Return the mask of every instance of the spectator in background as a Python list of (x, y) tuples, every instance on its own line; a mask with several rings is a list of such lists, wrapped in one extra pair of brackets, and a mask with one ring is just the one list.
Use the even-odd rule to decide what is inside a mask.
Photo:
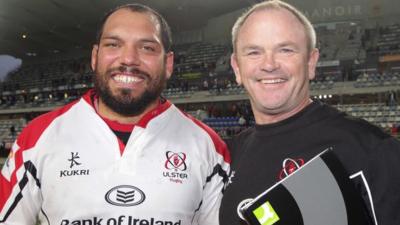
[(247, 123), (246, 120), (243, 115), (240, 115), (238, 120), (238, 124), (241, 126), (247, 125), (245, 124)]
[(169, 101), (160, 96), (173, 69), (173, 52), (170, 51), (171, 39), (169, 28), (164, 19), (153, 9), (139, 4), (129, 4), (115, 9), (107, 14), (98, 33), (98, 39), (92, 50), (91, 66), (95, 73), (94, 78), (95, 87), (78, 100), (55, 111), (43, 115), (33, 120), (22, 132), (15, 143), (9, 158), (0, 175), (0, 224), (34, 225), (37, 217), (45, 224), (164, 224), (187, 225), (191, 224), (210, 225), (218, 225), (218, 210), (230, 159), (225, 144), (214, 132), (199, 121), (187, 116)]
[(13, 124), (10, 128), (10, 134), (12, 138), (15, 138), (16, 134), (15, 126)]
[(202, 90), (209, 90), (209, 84), (207, 78), (205, 78), (203, 82), (202, 88), (204, 89)]
[(391, 135), (396, 137), (398, 134), (398, 127), (399, 125), (394, 123), (393, 125), (392, 123), (391, 131)]
[(254, 127), (243, 132), (230, 143), (232, 158), (230, 182), (225, 191), (220, 211), (220, 225), (233, 225), (244, 224), (237, 212), (238, 207), (242, 201), (257, 196), (285, 177), (284, 171), (290, 174), (299, 167), (294, 166), (288, 171), (283, 163), (289, 158), (302, 164), (328, 148), (332, 149), (342, 163), (348, 173), (350, 181), (364, 201), (366, 211), (371, 220), (371, 224), (388, 225), (400, 224), (400, 194), (400, 172), (398, 168), (400, 161), (400, 142), (367, 122), (352, 118), (317, 100), (310, 99), (309, 81), (314, 78), (319, 53), (315, 46), (316, 35), (313, 26), (303, 14), (292, 6), (281, 1), (273, 0), (256, 4), (237, 20), (232, 31), (232, 41), (234, 49), (231, 59), (231, 64), (235, 72), (236, 81), (247, 89), (256, 123)]
[(6, 150), (6, 143), (3, 139), (0, 144), (0, 156), (2, 157), (6, 157), (8, 156), (8, 152)]
[(205, 110), (201, 108), (200, 108), (196, 110), (196, 119), (200, 120), (201, 121), (206, 120), (204, 119), (208, 118), (208, 116), (206, 110)]
[(391, 90), (388, 94), (387, 103), (388, 106), (393, 107), (397, 105), (397, 99), (396, 92), (392, 91)]

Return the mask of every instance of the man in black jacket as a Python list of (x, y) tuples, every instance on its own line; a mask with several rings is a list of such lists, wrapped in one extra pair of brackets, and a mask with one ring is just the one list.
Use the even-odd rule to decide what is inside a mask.
[(256, 123), (255, 127), (249, 129), (234, 138), (230, 144), (232, 158), (230, 182), (225, 192), (220, 211), (220, 225), (232, 225), (244, 223), (237, 214), (237, 208), (242, 200), (255, 197), (297, 169), (314, 156), (326, 149), (331, 148), (343, 164), (356, 188), (364, 202), (372, 221), (377, 225), (389, 225), (400, 224), (400, 171), (398, 167), (400, 160), (400, 143), (388, 134), (360, 119), (351, 118), (331, 107), (310, 99), (309, 80), (314, 79), (319, 53), (315, 46), (316, 40), (315, 31), (306, 17), (291, 5), (275, 0), (257, 4), (236, 21), (232, 31), (233, 51), (231, 62), (238, 84), (243, 85), (248, 92)]

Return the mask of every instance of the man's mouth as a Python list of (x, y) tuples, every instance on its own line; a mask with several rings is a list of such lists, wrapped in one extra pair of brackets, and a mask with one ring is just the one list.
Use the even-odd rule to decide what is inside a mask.
[(264, 84), (275, 84), (282, 83), (288, 80), (280, 78), (275, 78), (277, 79), (261, 79), (258, 81)]
[(115, 74), (117, 75), (112, 76), (112, 79), (117, 82), (119, 83), (130, 84), (137, 83), (143, 81), (144, 79), (140, 77), (136, 76), (132, 76), (120, 74)]
[(150, 75), (134, 67), (121, 66), (119, 67), (110, 69), (107, 73), (110, 74), (112, 80), (120, 84), (125, 85), (130, 85), (142, 82), (150, 78)]

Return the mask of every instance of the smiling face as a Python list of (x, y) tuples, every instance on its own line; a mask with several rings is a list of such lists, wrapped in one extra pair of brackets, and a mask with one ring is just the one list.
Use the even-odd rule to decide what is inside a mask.
[(303, 26), (294, 15), (284, 9), (262, 9), (252, 13), (246, 20), (238, 32), (235, 52), (231, 58), (231, 64), (234, 70), (237, 82), (245, 87), (249, 95), (256, 122), (259, 124), (266, 124), (280, 121), (293, 115), (305, 107), (310, 102), (309, 97), (309, 80), (314, 78), (316, 65), (319, 54), (317, 48), (310, 51), (307, 48), (307, 37)]
[(166, 81), (171, 75), (173, 63), (173, 52), (165, 53), (160, 36), (159, 25), (153, 15), (148, 13), (134, 12), (127, 9), (120, 9), (112, 14), (105, 22), (99, 44), (95, 45), (92, 51), (92, 68), (95, 72), (95, 88), (99, 96), (99, 107), (103, 107), (103, 111), (116, 114), (121, 117), (132, 116), (137, 116), (144, 113), (156, 105), (159, 97), (165, 85)]

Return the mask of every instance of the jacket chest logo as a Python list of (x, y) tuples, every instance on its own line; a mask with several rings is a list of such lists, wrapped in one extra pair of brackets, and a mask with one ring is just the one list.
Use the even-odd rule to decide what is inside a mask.
[(285, 178), (287, 176), (291, 174), (304, 165), (305, 161), (301, 158), (295, 159), (290, 158), (286, 158), (283, 162), (281, 171), (279, 172), (278, 179), (281, 180)]

